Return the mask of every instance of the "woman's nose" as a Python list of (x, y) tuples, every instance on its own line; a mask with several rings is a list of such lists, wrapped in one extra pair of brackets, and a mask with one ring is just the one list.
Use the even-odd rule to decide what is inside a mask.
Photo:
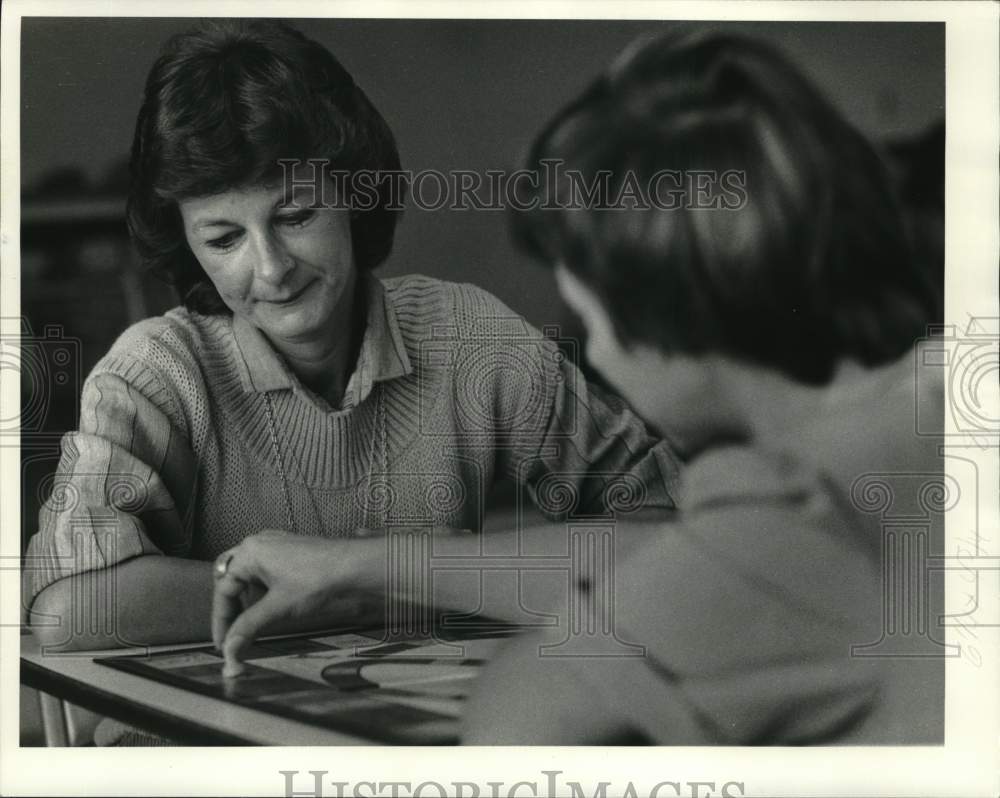
[(278, 285), (284, 282), (287, 275), (294, 267), (294, 260), (290, 253), (271, 235), (262, 235), (259, 239), (253, 255), (255, 259), (255, 273), (258, 279), (269, 284)]

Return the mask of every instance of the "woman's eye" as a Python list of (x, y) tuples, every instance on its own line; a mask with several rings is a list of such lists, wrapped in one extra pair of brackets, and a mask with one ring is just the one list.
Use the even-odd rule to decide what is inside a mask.
[(294, 213), (283, 215), (278, 217), (278, 223), (290, 227), (296, 227), (304, 225), (314, 217), (316, 212), (315, 209), (305, 209)]
[(235, 243), (239, 233), (235, 231), (226, 234), (217, 238), (206, 241), (206, 245), (214, 249), (226, 250), (232, 247)]

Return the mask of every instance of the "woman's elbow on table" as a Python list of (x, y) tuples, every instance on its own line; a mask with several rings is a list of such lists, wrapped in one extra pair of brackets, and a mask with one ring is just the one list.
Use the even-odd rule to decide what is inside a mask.
[(82, 590), (77, 589), (79, 585), (79, 577), (68, 576), (50, 584), (38, 593), (32, 600), (26, 587), (24, 591), (26, 619), (32, 633), (44, 649), (75, 650), (97, 647), (90, 644), (90, 634), (74, 634), (74, 626), (82, 626), (82, 624), (74, 624), (74, 615), (78, 618), (88, 618), (90, 614), (85, 606), (86, 601)]
[(212, 588), (211, 563), (157, 555), (144, 555), (106, 568), (64, 577), (42, 589), (28, 607), (28, 620), (32, 632), (43, 646), (61, 650), (78, 650), (203, 641), (210, 640), (209, 628)]

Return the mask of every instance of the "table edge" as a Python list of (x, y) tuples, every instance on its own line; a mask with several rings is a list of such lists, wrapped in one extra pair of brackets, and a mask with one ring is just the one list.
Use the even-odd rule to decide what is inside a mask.
[(146, 706), (68, 676), (56, 672), (22, 657), (20, 661), (20, 682), (24, 685), (58, 697), (97, 713), (179, 741), (183, 745), (206, 746), (261, 746), (261, 743), (190, 720), (178, 718), (153, 707)]

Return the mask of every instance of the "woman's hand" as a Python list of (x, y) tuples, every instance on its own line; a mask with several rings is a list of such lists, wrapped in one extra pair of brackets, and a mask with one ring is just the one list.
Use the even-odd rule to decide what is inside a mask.
[(264, 530), (225, 552), (216, 560), (212, 620), (212, 639), (225, 657), (224, 675), (233, 676), (241, 672), (240, 656), (265, 628), (300, 626), (331, 613), (349, 592), (383, 590), (384, 536), (378, 535), (365, 539), (336, 540), (295, 535), (276, 530)]

